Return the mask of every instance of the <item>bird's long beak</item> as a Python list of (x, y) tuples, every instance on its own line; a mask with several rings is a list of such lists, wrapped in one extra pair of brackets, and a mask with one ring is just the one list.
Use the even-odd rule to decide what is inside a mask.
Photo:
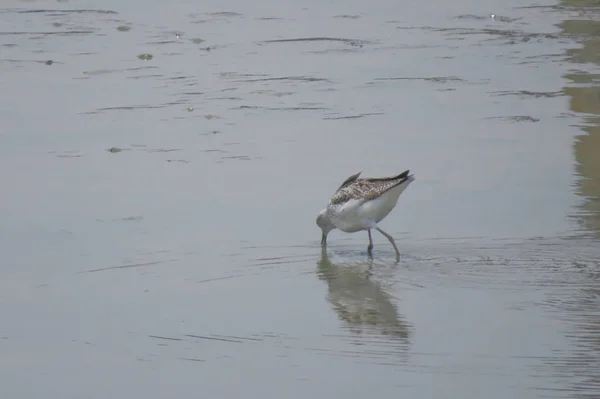
[(322, 235), (321, 245), (324, 246), (326, 245), (327, 236), (326, 233), (323, 232)]

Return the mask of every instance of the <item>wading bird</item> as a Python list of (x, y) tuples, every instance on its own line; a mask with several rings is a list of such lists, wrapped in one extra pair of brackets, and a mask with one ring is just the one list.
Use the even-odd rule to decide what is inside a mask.
[(367, 230), (369, 239), (368, 254), (372, 255), (373, 243), (370, 229), (375, 229), (387, 238), (393, 246), (398, 258), (400, 253), (393, 237), (378, 227), (378, 223), (386, 217), (396, 205), (400, 195), (415, 179), (414, 175), (409, 175), (409, 169), (397, 176), (380, 178), (359, 178), (361, 172), (348, 177), (330, 198), (327, 207), (319, 213), (316, 222), (322, 231), (321, 245), (325, 248), (327, 241), (327, 236), (330, 231), (337, 228), (345, 232), (350, 233)]

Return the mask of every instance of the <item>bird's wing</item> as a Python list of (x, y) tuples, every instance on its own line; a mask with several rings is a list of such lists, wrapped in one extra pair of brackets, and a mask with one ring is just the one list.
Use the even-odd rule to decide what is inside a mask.
[(336, 192), (349, 185), (356, 181), (362, 172), (359, 172), (347, 178), (340, 186), (336, 191)]
[(351, 176), (334, 194), (329, 201), (331, 205), (341, 204), (350, 200), (357, 200), (362, 202), (372, 200), (378, 197), (393, 187), (394, 187), (405, 182), (409, 177), (408, 175), (409, 171), (406, 171), (401, 174), (393, 177), (381, 178), (358, 179), (358, 175)]

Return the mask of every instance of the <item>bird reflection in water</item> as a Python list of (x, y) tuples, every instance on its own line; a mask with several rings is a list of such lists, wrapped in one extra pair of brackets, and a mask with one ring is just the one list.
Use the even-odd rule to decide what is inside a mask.
[(386, 335), (386, 340), (399, 339), (403, 341), (403, 345), (407, 345), (410, 334), (410, 327), (398, 314), (397, 306), (393, 303), (393, 299), (383, 288), (380, 283), (372, 280), (373, 258), (352, 264), (335, 264), (329, 259), (326, 250), (322, 250), (321, 257), (317, 264), (317, 273), (320, 279), (326, 282), (328, 286), (328, 300), (341, 320), (347, 323), (349, 329), (353, 332), (360, 335)]

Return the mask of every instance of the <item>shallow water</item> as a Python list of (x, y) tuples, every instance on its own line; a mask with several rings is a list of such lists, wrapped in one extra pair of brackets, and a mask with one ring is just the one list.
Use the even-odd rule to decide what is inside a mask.
[[(227, 1), (154, 3), (105, 1), (7, 1), (0, 8), (0, 183), (3, 189), (0, 211), (0, 398), (156, 397), (181, 396), (304, 398), (308, 396), (361, 397), (533, 398), (599, 397), (600, 385), (600, 9), (595, 1), (491, 2), (324, 2)], [(398, 264), (387, 240), (376, 232), (373, 260), (366, 257), (367, 234), (331, 233), (327, 252), (322, 253), (315, 218), (331, 193), (347, 176), (362, 170), (366, 176), (392, 175), (410, 168), (417, 178), (381, 227), (395, 237), (403, 256)]]

